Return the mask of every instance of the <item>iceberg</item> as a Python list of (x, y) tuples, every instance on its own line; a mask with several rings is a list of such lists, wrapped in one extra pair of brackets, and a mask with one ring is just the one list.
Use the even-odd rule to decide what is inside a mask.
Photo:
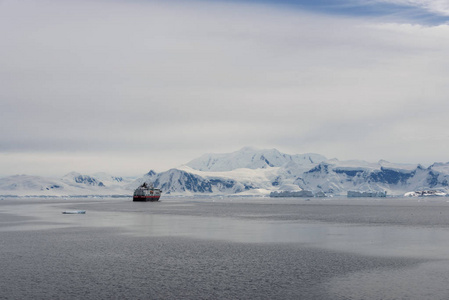
[(435, 190), (424, 190), (420, 191), (408, 192), (403, 195), (406, 197), (420, 197), (437, 196), (446, 196), (448, 195), (444, 192)]
[(348, 191), (347, 193), (347, 197), (351, 198), (352, 197), (386, 197), (387, 192), (386, 191), (382, 192), (378, 191), (361, 191), (363, 192), (357, 191)]

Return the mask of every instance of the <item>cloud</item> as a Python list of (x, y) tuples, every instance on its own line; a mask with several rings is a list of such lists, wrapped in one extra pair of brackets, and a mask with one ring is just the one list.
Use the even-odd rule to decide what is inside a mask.
[(433, 13), (445, 16), (449, 16), (449, 2), (445, 0), (375, 0), (375, 1), (394, 4), (398, 5), (411, 6), (412, 6), (424, 9), (432, 13)]
[[(449, 79), (447, 26), (429, 26), (389, 23), (381, 24), (358, 18), (344, 18), (264, 5), (196, 1), (183, 2), (67, 1), (4, 1), (0, 3), (0, 79), (1, 141), (0, 145), (2, 173), (19, 173), (25, 162), (5, 164), (9, 157), (71, 157), (88, 162), (97, 157), (103, 164), (91, 163), (102, 170), (122, 168), (130, 174), (135, 167), (135, 163), (126, 170), (122, 161), (137, 157), (144, 159), (145, 170), (154, 166), (170, 168), (204, 153), (233, 151), (246, 145), (276, 148), (293, 153), (319, 152), (332, 157), (358, 157), (370, 160), (397, 158), (406, 151), (411, 159), (420, 162), (429, 157), (436, 160), (446, 157), (442, 147), (429, 152), (417, 144), (412, 150), (407, 142), (390, 149), (384, 145), (397, 142), (407, 126), (413, 131), (424, 126), (436, 136), (442, 136), (448, 124), (445, 118)], [(422, 116), (438, 116), (438, 121), (429, 123)]]

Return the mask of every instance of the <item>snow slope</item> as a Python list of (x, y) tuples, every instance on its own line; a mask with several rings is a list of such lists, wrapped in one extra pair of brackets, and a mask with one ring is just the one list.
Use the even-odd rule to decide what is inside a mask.
[(249, 147), (245, 147), (236, 152), (224, 154), (206, 154), (185, 164), (193, 169), (201, 171), (229, 171), (242, 168), (255, 169), (271, 167), (280, 167), (290, 162), (293, 162), (299, 165), (305, 165), (318, 163), (327, 159), (323, 156), (318, 154), (312, 154), (290, 155), (281, 153), (275, 149), (261, 150)]

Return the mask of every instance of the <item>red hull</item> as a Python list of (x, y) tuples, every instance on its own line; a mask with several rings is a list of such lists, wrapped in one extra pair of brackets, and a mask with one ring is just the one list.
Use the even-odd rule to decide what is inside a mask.
[(143, 202), (152, 201), (150, 202), (158, 201), (160, 197), (160, 195), (156, 195), (158, 196), (133, 196), (133, 201), (145, 201)]

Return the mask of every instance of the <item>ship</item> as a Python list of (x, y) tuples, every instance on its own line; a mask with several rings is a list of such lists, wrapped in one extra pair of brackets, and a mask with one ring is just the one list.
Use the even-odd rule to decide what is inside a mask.
[(141, 186), (140, 186), (134, 191), (133, 200), (134, 201), (149, 201), (153, 202), (155, 201), (159, 201), (161, 194), (162, 191), (160, 189), (154, 188), (153, 184), (144, 182)]

